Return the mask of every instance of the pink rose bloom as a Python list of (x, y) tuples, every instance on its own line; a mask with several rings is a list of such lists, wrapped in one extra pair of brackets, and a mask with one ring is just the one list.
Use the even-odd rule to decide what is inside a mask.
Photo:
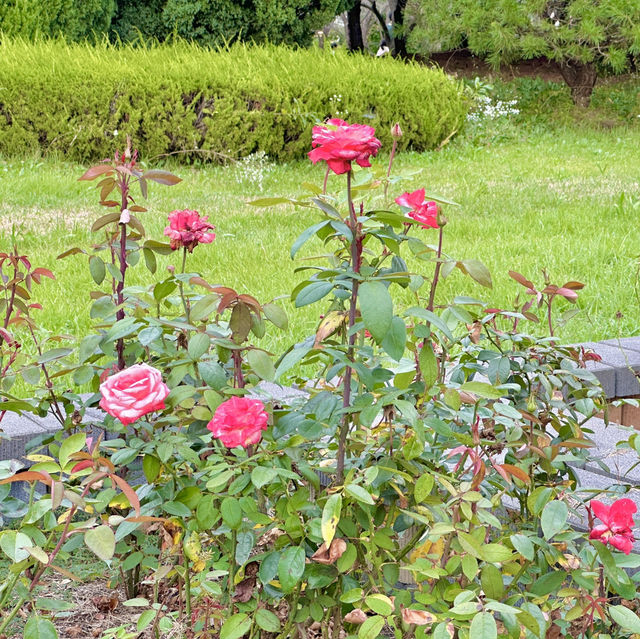
[(381, 142), (375, 137), (375, 129), (366, 125), (355, 124), (351, 125), (340, 119), (329, 119), (324, 126), (314, 126), (312, 132), (312, 150), (308, 154), (314, 164), (321, 160), (325, 160), (332, 171), (337, 174), (342, 174), (351, 170), (351, 162), (355, 161), (362, 167), (371, 167), (369, 156), (376, 155), (381, 146)]
[(603, 543), (608, 544), (628, 555), (632, 551), (634, 538), (632, 529), (634, 525), (633, 516), (637, 510), (636, 505), (630, 498), (620, 498), (608, 506), (597, 500), (590, 500), (590, 507), (594, 515), (604, 523), (593, 527), (589, 534), (589, 539), (597, 539)]
[(163, 381), (160, 371), (146, 364), (137, 364), (121, 371), (106, 379), (100, 386), (102, 397), (99, 405), (109, 414), (119, 419), (125, 426), (135, 421), (142, 416), (165, 408), (164, 401), (170, 391)]
[(215, 233), (207, 232), (216, 228), (207, 221), (208, 216), (201, 217), (197, 211), (185, 209), (185, 210), (174, 210), (168, 217), (170, 225), (165, 228), (164, 235), (169, 237), (171, 248), (175, 250), (181, 247), (185, 248), (191, 253), (197, 244), (205, 244), (213, 242), (215, 238)]
[(262, 431), (267, 429), (268, 415), (265, 410), (263, 403), (259, 400), (254, 400), (235, 396), (218, 406), (212, 419), (206, 427), (228, 448), (245, 447), (251, 444), (255, 444), (260, 441)]
[(436, 203), (432, 201), (425, 201), (425, 188), (414, 191), (411, 193), (407, 192), (395, 199), (395, 202), (401, 206), (411, 209), (407, 215), (418, 222), (424, 228), (438, 228), (437, 218), (438, 212), (438, 207)]

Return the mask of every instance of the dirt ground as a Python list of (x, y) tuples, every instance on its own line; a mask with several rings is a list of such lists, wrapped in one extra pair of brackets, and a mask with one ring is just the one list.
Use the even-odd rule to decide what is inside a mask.
[(453, 51), (443, 53), (433, 54), (429, 59), (424, 61), (427, 64), (431, 63), (441, 67), (448, 73), (465, 77), (486, 76), (491, 75), (499, 77), (505, 81), (520, 77), (538, 77), (546, 81), (563, 82), (563, 80), (558, 63), (542, 58), (522, 61), (516, 64), (502, 66), (499, 71), (495, 71), (489, 64), (465, 51)]

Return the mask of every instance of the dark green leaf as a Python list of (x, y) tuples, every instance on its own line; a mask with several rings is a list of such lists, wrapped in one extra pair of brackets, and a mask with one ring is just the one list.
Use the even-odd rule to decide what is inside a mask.
[(58, 639), (58, 635), (54, 625), (47, 619), (37, 616), (31, 616), (28, 620), (24, 628), (23, 639)]
[(430, 340), (426, 340), (420, 350), (418, 360), (421, 374), (422, 374), (427, 390), (428, 389), (435, 384), (439, 376), (439, 364), (432, 346)]
[(233, 615), (226, 620), (220, 630), (219, 639), (239, 639), (247, 633), (251, 627), (252, 623), (251, 619), (246, 613), (239, 613)]
[(406, 326), (404, 321), (400, 318), (394, 316), (392, 320), (391, 328), (382, 341), (382, 346), (389, 356), (396, 361), (399, 361), (402, 357), (404, 353), (406, 344)]
[(235, 560), (238, 565), (244, 565), (248, 560), (255, 543), (255, 539), (252, 532), (242, 532), (237, 534), (237, 539), (235, 553)]
[(564, 529), (568, 515), (568, 508), (566, 502), (555, 500), (548, 503), (542, 511), (541, 522), (542, 531), (545, 539), (549, 540), (556, 534)]
[(316, 224), (309, 227), (302, 232), (294, 242), (291, 248), (290, 253), (291, 259), (293, 259), (300, 248), (314, 235), (320, 230), (329, 224), (330, 222), (327, 220)]
[(252, 369), (262, 380), (273, 381), (275, 374), (275, 367), (270, 357), (263, 350), (253, 349), (247, 352), (246, 358), (248, 363)]
[(305, 553), (303, 547), (289, 547), (283, 552), (278, 564), (278, 576), (283, 592), (291, 592), (302, 576), (304, 572), (305, 564)]
[(95, 283), (99, 285), (103, 282), (106, 275), (106, 270), (104, 262), (101, 258), (96, 255), (92, 255), (89, 259), (89, 267), (90, 273)]
[(376, 341), (382, 342), (391, 327), (393, 318), (393, 303), (387, 287), (381, 282), (377, 281), (363, 282), (359, 287), (358, 296), (362, 317), (364, 324)]
[(259, 608), (255, 614), (255, 620), (258, 627), (267, 632), (275, 633), (280, 631), (281, 627), (279, 618), (272, 612), (264, 608)]
[(535, 595), (541, 597), (557, 591), (567, 577), (566, 572), (562, 570), (548, 573), (535, 580), (530, 589), (530, 592)]

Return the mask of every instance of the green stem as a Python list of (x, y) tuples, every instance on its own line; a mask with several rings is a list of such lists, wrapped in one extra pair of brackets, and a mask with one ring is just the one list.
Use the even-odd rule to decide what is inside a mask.
[(189, 560), (187, 556), (183, 545), (183, 557), (185, 572), (184, 582), (185, 584), (185, 610), (188, 621), (190, 624), (191, 616), (191, 589), (189, 568)]
[(228, 589), (229, 604), (231, 607), (235, 585), (234, 583), (235, 579), (235, 550), (237, 543), (237, 531), (233, 529), (231, 539), (231, 550), (229, 564)]
[[(187, 323), (190, 323), (190, 305), (188, 301), (184, 295), (184, 289), (182, 280), (179, 280), (178, 283), (179, 290), (185, 313), (185, 316)], [(181, 270), (181, 274), (184, 274), (186, 267), (187, 249), (183, 246), (183, 252)]]
[(293, 626), (295, 615), (296, 617), (298, 603), (300, 594), (301, 585), (299, 584), (296, 588), (289, 612), (289, 616), (285, 626), (281, 634), (276, 639), (290, 639), (290, 631)]
[(19, 577), (19, 573), (14, 573), (11, 577), (9, 581), (5, 586), (5, 590), (1, 599), (0, 600), (0, 610), (2, 610), (11, 594), (16, 583)]
[(427, 309), (432, 312), (434, 308), (434, 303), (436, 290), (438, 283), (442, 263), (441, 262), (443, 238), (443, 227), (440, 225), (439, 232), (439, 236), (437, 254), (437, 260), (434, 275), (432, 282), (428, 304)]
[(396, 557), (396, 562), (398, 562), (404, 558), (408, 553), (414, 549), (415, 545), (423, 535), (427, 527), (425, 524), (418, 529)]
[(12, 610), (9, 615), (5, 618), (0, 626), (0, 635), (2, 635), (4, 630), (5, 630), (25, 603), (27, 599), (28, 595), (23, 595), (23, 596)]
[(391, 153), (389, 158), (389, 162), (387, 172), (387, 179), (384, 185), (384, 197), (385, 203), (387, 200), (387, 195), (389, 183), (389, 180), (391, 173), (393, 163), (396, 152), (397, 144), (397, 140), (394, 139), (393, 141)]
[[(346, 411), (351, 403), (351, 392), (352, 368), (349, 364), (346, 368), (343, 383), (343, 411), (342, 422), (339, 435), (337, 459), (337, 483), (341, 484), (344, 480), (344, 472), (346, 445), (346, 441), (351, 423), (351, 418)], [(352, 236), (351, 249), (351, 266), (355, 274), (360, 272), (361, 248), (359, 244), (359, 230), (351, 193), (351, 170), (347, 174), (347, 198)], [(352, 281), (352, 291), (349, 309), (348, 328), (349, 335), (347, 356), (349, 360), (353, 360), (356, 334), (351, 331), (356, 322), (357, 300), (359, 282), (355, 277)]]
[(530, 565), (530, 563), (526, 562), (521, 566), (519, 570), (513, 578), (510, 584), (506, 589), (505, 596), (517, 583), (520, 578), (525, 572)]

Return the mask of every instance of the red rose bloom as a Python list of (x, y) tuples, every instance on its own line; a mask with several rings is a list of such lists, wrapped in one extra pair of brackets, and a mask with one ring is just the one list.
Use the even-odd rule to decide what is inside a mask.
[(410, 209), (408, 216), (420, 223), (423, 228), (438, 228), (437, 216), (438, 214), (438, 207), (436, 203), (432, 201), (425, 201), (425, 188), (414, 191), (411, 193), (407, 192), (395, 199), (395, 202), (401, 206)]
[(199, 243), (203, 244), (210, 243), (215, 239), (215, 233), (206, 232), (216, 228), (207, 221), (207, 216), (200, 217), (199, 212), (192, 210), (175, 210), (168, 217), (170, 225), (165, 228), (164, 235), (169, 237), (172, 251), (184, 246), (191, 253)]
[(313, 149), (308, 155), (314, 164), (321, 160), (327, 161), (328, 166), (335, 174), (342, 174), (351, 170), (351, 162), (355, 160), (360, 167), (371, 167), (369, 156), (376, 155), (381, 146), (381, 142), (375, 137), (375, 129), (366, 125), (355, 124), (351, 125), (340, 119), (329, 119), (325, 125), (313, 127), (312, 136), (312, 145)]
[(138, 364), (123, 370), (107, 378), (100, 386), (102, 397), (99, 405), (109, 414), (119, 419), (125, 426), (135, 421), (140, 417), (157, 410), (165, 409), (164, 401), (169, 393), (168, 387), (163, 383), (160, 371), (146, 364)]
[(628, 555), (632, 551), (634, 539), (632, 528), (634, 526), (633, 515), (637, 510), (636, 504), (630, 499), (624, 498), (617, 500), (608, 506), (597, 500), (590, 500), (590, 507), (594, 515), (604, 523), (593, 527), (589, 534), (589, 539), (597, 539), (603, 543), (608, 544)]
[(268, 415), (265, 410), (263, 403), (259, 400), (254, 400), (234, 396), (218, 406), (212, 419), (206, 427), (228, 448), (241, 447), (246, 447), (251, 444), (255, 444), (260, 441), (262, 431), (267, 429)]

